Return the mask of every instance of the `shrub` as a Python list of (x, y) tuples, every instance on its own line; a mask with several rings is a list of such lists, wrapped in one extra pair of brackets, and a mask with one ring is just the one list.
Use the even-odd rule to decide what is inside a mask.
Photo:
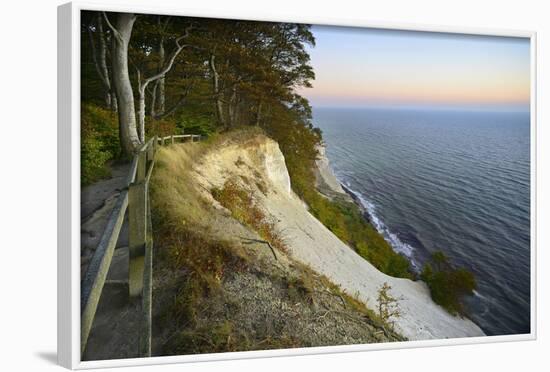
[(103, 109), (92, 104), (85, 104), (82, 106), (81, 119), (81, 181), (82, 185), (87, 185), (97, 180), (108, 176), (110, 172), (106, 165), (108, 161), (119, 156), (120, 152), (120, 147), (116, 114), (111, 111)]
[(386, 323), (393, 329), (395, 320), (401, 316), (401, 311), (398, 304), (401, 298), (396, 298), (391, 295), (389, 291), (393, 288), (386, 282), (378, 289), (378, 295), (377, 299), (378, 305), (378, 315), (382, 321)]
[(276, 230), (274, 224), (255, 203), (250, 193), (238, 184), (235, 179), (228, 179), (224, 184), (222, 189), (215, 188), (211, 190), (212, 196), (226, 208), (231, 211), (233, 217), (242, 223), (250, 227), (257, 232), (259, 236), (263, 238), (273, 246), (281, 251), (286, 253), (287, 249), (281, 236)]
[(209, 136), (216, 132), (216, 124), (215, 117), (211, 111), (212, 107), (210, 106), (206, 108), (195, 102), (189, 102), (179, 114), (177, 117), (177, 126), (180, 131), (184, 130), (188, 134), (197, 134), (207, 136)]
[(101, 141), (94, 134), (90, 134), (82, 138), (81, 147), (81, 181), (82, 185), (87, 185), (99, 179), (109, 176), (110, 173), (104, 164), (113, 156), (110, 152), (102, 150), (103, 148)]
[(474, 274), (463, 268), (455, 268), (451, 266), (444, 252), (438, 251), (432, 254), (431, 263), (427, 263), (424, 267), (421, 274), (421, 278), (429, 287), (432, 299), (452, 314), (465, 314), (465, 308), (462, 301), (464, 296), (472, 295), (476, 287), (476, 282)]

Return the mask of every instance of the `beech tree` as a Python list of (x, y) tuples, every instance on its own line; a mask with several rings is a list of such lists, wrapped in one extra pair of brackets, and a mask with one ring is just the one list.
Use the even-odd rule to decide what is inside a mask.
[(108, 32), (104, 29), (102, 13), (94, 13), (93, 16), (88, 17), (84, 13), (83, 18), (84, 25), (87, 34), (90, 48), (90, 52), (94, 66), (101, 83), (103, 90), (103, 99), (106, 107), (110, 108), (115, 111), (117, 110), (117, 102), (112, 87), (109, 69), (107, 60), (108, 44)]
[(89, 12), (88, 43), (92, 52), (89, 58), (97, 73), (93, 86), (103, 87), (105, 105), (118, 104), (119, 134), (123, 154), (131, 155), (160, 120), (168, 120), (174, 127), (197, 126), (222, 131), (238, 126), (250, 125), (263, 127), (268, 133), (280, 136), (295, 125), (312, 132), (311, 109), (306, 99), (296, 94), (296, 88), (310, 86), (314, 76), (306, 46), (313, 46), (315, 42), (309, 26), (300, 24), (246, 21), (113, 13), (108, 14)]
[(114, 24), (110, 22), (109, 17), (105, 12), (103, 16), (113, 35), (112, 52), (112, 59), (113, 81), (118, 105), (119, 135), (123, 154), (127, 156), (133, 154), (141, 144), (137, 131), (136, 122), (135, 106), (132, 85), (130, 80), (128, 64), (128, 48), (134, 24), (136, 20), (136, 15), (131, 13), (116, 13)]
[[(139, 130), (140, 140), (143, 142), (145, 138), (146, 95), (146, 90), (149, 85), (150, 84), (165, 78), (166, 74), (171, 70), (178, 56), (183, 49), (190, 45), (182, 44), (184, 39), (188, 38), (192, 26), (188, 26), (185, 30), (183, 34), (174, 40), (175, 46), (169, 57), (165, 63), (163, 63), (162, 68), (155, 74), (148, 77), (142, 76), (143, 72), (137, 67), (137, 81), (139, 101), (139, 108), (138, 112), (139, 120)], [(164, 101), (164, 86), (163, 84), (162, 98)], [(164, 61), (164, 54), (162, 57)]]

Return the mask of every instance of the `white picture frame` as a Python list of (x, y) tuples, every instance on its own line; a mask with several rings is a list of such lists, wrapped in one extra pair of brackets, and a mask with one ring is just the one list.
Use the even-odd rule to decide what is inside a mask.
[[(314, 13), (307, 15), (272, 16), (268, 14), (238, 12), (232, 13), (201, 12), (183, 7), (171, 8), (153, 6), (133, 6), (114, 3), (102, 4), (76, 1), (58, 7), (58, 361), (62, 366), (72, 369), (83, 369), (195, 362), (251, 358), (259, 358), (394, 349), (531, 340), (536, 339), (536, 269), (537, 233), (536, 214), (537, 210), (536, 149), (537, 144), (536, 75), (536, 59), (537, 41), (535, 32), (523, 31), (462, 28), (391, 23), (379, 23), (358, 19), (354, 21), (316, 17)], [(530, 39), (531, 67), (530, 77), (531, 85), (530, 107), (531, 123), (531, 208), (530, 212), (531, 230), (531, 330), (529, 334), (479, 337), (443, 340), (411, 341), (381, 344), (352, 345), (225, 353), (110, 360), (80, 361), (80, 67), (80, 14), (81, 10), (96, 10), (189, 16), (306, 23), (311, 24), (346, 26), (483, 35), (521, 37)]]

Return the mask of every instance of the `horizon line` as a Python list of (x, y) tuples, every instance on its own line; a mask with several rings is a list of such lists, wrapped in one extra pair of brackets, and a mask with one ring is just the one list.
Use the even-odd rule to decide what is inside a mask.
[(480, 112), (525, 113), (530, 113), (531, 111), (529, 104), (526, 108), (502, 107), (500, 108), (496, 107), (488, 107), (484, 108), (476, 107), (463, 107), (441, 106), (417, 106), (409, 105), (411, 106), (376, 105), (372, 105), (334, 104), (328, 104), (315, 105), (311, 104), (312, 109), (345, 109), (368, 110), (402, 111), (441, 111)]

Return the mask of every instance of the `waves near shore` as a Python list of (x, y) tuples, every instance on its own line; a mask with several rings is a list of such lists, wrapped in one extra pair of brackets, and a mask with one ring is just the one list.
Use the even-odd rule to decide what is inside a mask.
[(400, 240), (398, 236), (389, 229), (379, 217), (376, 212), (376, 206), (363, 195), (358, 192), (353, 190), (348, 182), (344, 182), (340, 180), (341, 186), (354, 200), (359, 205), (365, 216), (392, 247), (397, 252), (408, 258), (414, 270), (418, 272), (421, 269), (419, 263), (415, 261), (413, 254), (415, 249), (411, 245)]

